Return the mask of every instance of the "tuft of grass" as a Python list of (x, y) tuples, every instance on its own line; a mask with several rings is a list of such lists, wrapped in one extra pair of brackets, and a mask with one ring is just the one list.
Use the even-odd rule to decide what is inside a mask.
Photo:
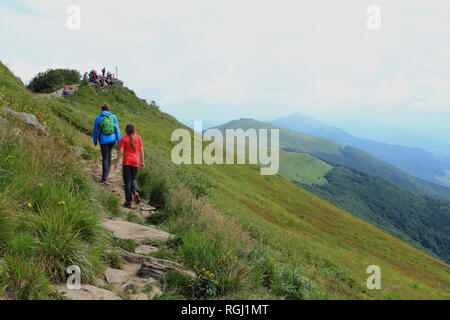
[(29, 258), (13, 253), (6, 253), (0, 262), (0, 289), (7, 298), (22, 300), (37, 300), (46, 299), (50, 296), (55, 295), (46, 276), (45, 269), (40, 262), (40, 260), (35, 258)]
[(143, 226), (145, 223), (145, 219), (140, 216), (136, 213), (132, 211), (127, 211), (126, 214), (125, 219), (126, 221), (138, 224), (142, 224)]
[(170, 196), (170, 192), (167, 179), (160, 175), (148, 170), (142, 170), (138, 173), (137, 180), (142, 192), (143, 192), (144, 198), (148, 198), (151, 205), (160, 210), (165, 208)]
[(121, 215), (122, 213), (120, 199), (116, 196), (112, 194), (110, 194), (104, 193), (102, 198), (103, 206), (106, 210), (109, 216), (113, 217), (117, 217)]
[(174, 272), (169, 273), (162, 277), (160, 281), (162, 285), (162, 290), (166, 295), (177, 296), (181, 296), (185, 298), (189, 298), (189, 299), (193, 298), (193, 281), (184, 274), (176, 271), (172, 271)]
[(35, 247), (36, 253), (42, 260), (46, 271), (50, 279), (56, 281), (63, 281), (66, 277), (66, 269), (72, 265), (78, 265), (81, 269), (83, 278), (88, 278), (92, 277), (94, 267), (90, 261), (88, 251), (82, 240), (83, 238), (82, 230), (77, 227), (77, 222), (72, 221), (70, 216), (48, 211), (40, 210), (37, 214), (30, 215), (27, 222), (28, 227), (35, 237)]
[(124, 240), (119, 239), (115, 238), (114, 241), (114, 245), (117, 247), (119, 247), (126, 251), (134, 253), (135, 249), (139, 246), (139, 243), (135, 240), (132, 239)]
[(3, 192), (0, 195), (0, 251), (2, 250), (12, 237), (15, 229), (15, 212), (16, 208), (14, 203), (11, 200), (11, 196)]
[(111, 249), (113, 250), (109, 250), (103, 251), (102, 258), (106, 265), (110, 266), (112, 268), (117, 269), (121, 269), (123, 265), (123, 260), (121, 254), (115, 249)]
[(314, 291), (316, 287), (315, 282), (308, 278), (300, 274), (298, 268), (292, 269), (281, 268), (276, 275), (271, 287), (274, 292), (278, 295), (286, 299), (293, 300), (303, 300), (308, 298)]

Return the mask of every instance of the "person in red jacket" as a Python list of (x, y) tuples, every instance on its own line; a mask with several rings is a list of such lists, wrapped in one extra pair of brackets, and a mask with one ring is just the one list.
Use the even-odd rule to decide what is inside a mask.
[(128, 134), (122, 138), (119, 144), (119, 151), (115, 166), (113, 167), (117, 170), (119, 161), (120, 161), (123, 154), (123, 176), (126, 201), (123, 207), (131, 208), (133, 195), (136, 204), (141, 203), (140, 192), (137, 185), (136, 177), (138, 168), (145, 168), (144, 152), (141, 137), (136, 134), (136, 128), (134, 124), (130, 123), (126, 126), (125, 132)]

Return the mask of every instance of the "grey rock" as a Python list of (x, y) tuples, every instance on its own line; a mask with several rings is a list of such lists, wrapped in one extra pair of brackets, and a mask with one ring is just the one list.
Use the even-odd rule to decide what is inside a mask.
[(146, 294), (142, 293), (138, 293), (140, 294), (131, 295), (130, 298), (130, 300), (142, 301), (149, 300), (149, 298)]
[(41, 133), (48, 135), (48, 128), (39, 123), (39, 122), (35, 115), (26, 113), (24, 112), (17, 112), (13, 110), (6, 107), (2, 107), (1, 109), (2, 111), (15, 117), (27, 124), (30, 127), (37, 130), (40, 134)]
[(89, 300), (122, 300), (118, 295), (111, 291), (103, 289), (90, 285), (82, 285), (82, 288), (78, 290), (69, 290), (66, 286), (62, 285), (56, 288), (60, 293), (64, 294), (65, 297), (70, 300), (80, 300), (84, 301)]
[(115, 237), (122, 240), (128, 240), (143, 241), (148, 239), (159, 240), (167, 240), (173, 236), (166, 232), (147, 226), (145, 226), (125, 221), (109, 220), (105, 220), (102, 225), (108, 230), (112, 232)]
[(84, 153), (85, 149), (79, 146), (77, 147), (75, 147), (73, 151), (76, 155), (80, 156)]
[(143, 245), (141, 246), (140, 246), (135, 249), (135, 253), (137, 254), (148, 255), (153, 253), (157, 251), (158, 249), (158, 248), (148, 245)]
[(148, 299), (151, 300), (155, 299), (157, 297), (161, 296), (163, 293), (161, 289), (155, 286), (154, 286), (151, 291), (148, 295)]
[(112, 269), (113, 268), (108, 268), (104, 273), (106, 281), (111, 284), (123, 283), (127, 281), (129, 279), (130, 275), (130, 274), (122, 270)]

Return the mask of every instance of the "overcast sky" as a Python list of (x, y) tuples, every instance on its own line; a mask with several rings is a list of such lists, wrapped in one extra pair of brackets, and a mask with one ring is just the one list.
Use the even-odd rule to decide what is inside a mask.
[[(427, 130), (445, 130), (450, 114), (450, 4), (448, 0), (367, 1), (363, 0), (327, 1), (232, 1), (145, 1), (61, 0), (17, 1), (1, 0), (0, 5), (0, 59), (25, 81), (40, 71), (56, 67), (72, 67), (84, 71), (105, 66), (109, 69), (119, 67), (119, 77), (142, 98), (157, 101), (165, 111), (184, 121), (197, 119), (223, 121), (244, 117), (271, 119), (284, 116), (297, 111), (315, 116), (322, 120), (369, 119), (412, 127), (419, 123)], [(381, 8), (381, 30), (369, 30), (366, 25), (368, 7), (374, 4)], [(81, 8), (81, 30), (67, 29), (67, 9), (73, 3)]]

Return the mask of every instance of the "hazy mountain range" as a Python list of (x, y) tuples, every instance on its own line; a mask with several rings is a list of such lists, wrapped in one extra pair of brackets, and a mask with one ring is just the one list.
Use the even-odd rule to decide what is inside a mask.
[[(450, 262), (450, 237), (448, 230), (450, 223), (450, 188), (445, 187), (410, 175), (393, 165), (381, 160), (353, 146), (340, 144), (328, 138), (287, 129), (273, 124), (242, 118), (217, 127), (221, 131), (228, 129), (280, 129), (280, 175), (337, 206), (409, 243), (425, 252), (439, 257), (446, 262)], [(321, 123), (311, 118), (301, 117), (300, 125), (291, 118), (284, 122), (286, 126), (301, 128), (303, 131), (318, 132), (321, 128)], [(390, 150), (400, 153), (398, 149), (388, 149), (394, 146), (373, 143), (386, 153)], [(429, 155), (422, 150), (398, 147), (411, 153)], [(329, 131), (325, 128), (321, 132), (344, 132), (336, 128)], [(409, 160), (405, 156), (403, 161)]]
[(298, 132), (306, 133), (311, 135), (323, 137), (331, 139), (336, 142), (345, 146), (351, 146), (360, 149), (377, 158), (387, 162), (397, 167), (411, 175), (431, 182), (447, 186), (450, 186), (450, 160), (438, 157), (425, 150), (421, 149), (383, 143), (372, 140), (360, 138), (350, 134), (340, 128), (332, 126), (306, 115), (296, 113), (289, 116), (275, 120), (270, 121), (271, 124)]

